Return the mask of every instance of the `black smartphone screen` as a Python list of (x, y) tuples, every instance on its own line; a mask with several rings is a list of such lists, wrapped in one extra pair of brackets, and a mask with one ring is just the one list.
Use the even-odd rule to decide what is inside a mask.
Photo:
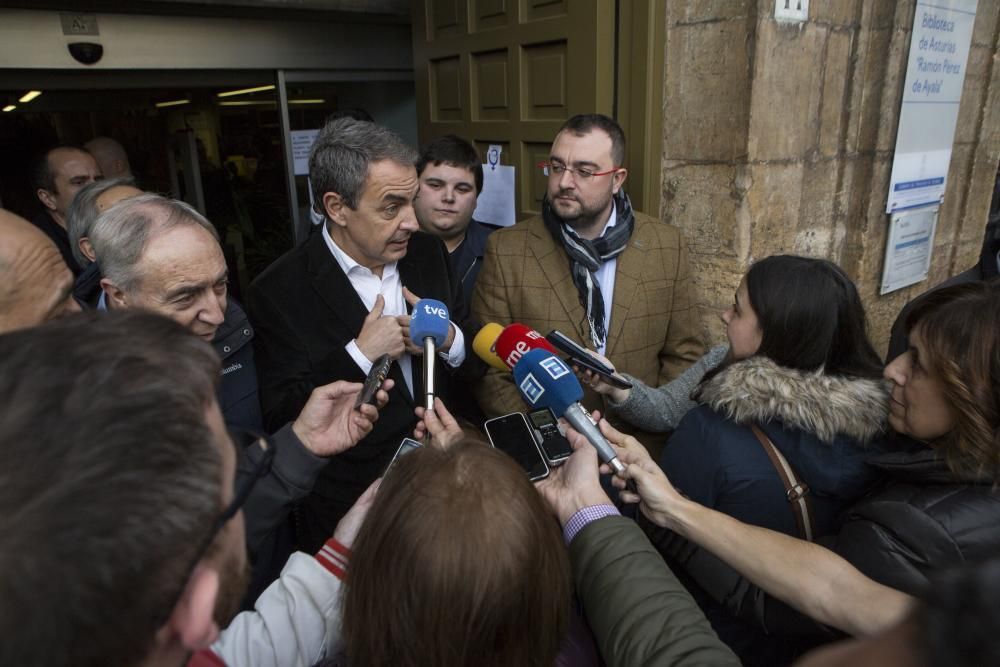
[(487, 421), (484, 426), (488, 436), (494, 447), (503, 451), (512, 457), (528, 474), (530, 479), (535, 480), (544, 478), (548, 475), (549, 469), (536, 444), (531, 430), (523, 414), (519, 413), (515, 413)]
[(421, 443), (411, 438), (404, 438), (401, 443), (395, 454), (383, 473), (383, 477), (387, 474), (399, 459), (411, 452), (422, 447)]

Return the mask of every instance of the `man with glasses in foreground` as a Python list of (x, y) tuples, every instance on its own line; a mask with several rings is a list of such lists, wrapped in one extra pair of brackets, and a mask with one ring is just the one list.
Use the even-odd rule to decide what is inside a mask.
[(220, 363), (212, 348), (175, 322), (147, 313), (82, 314), (0, 336), (0, 514), (5, 520), (0, 536), (0, 664), (105, 665), (257, 664), (312, 665), (335, 648), (337, 633), (336, 603), (349, 548), (372, 491), (367, 492), (316, 557), (294, 554), (279, 579), (258, 600), (256, 611), (241, 614), (210, 651), (205, 651), (234, 616), (246, 586), (247, 563), (242, 506), (275, 457), (275, 442), (249, 444), (264, 451), (250, 470), (237, 472), (238, 444), (227, 432), (215, 393)]
[[(472, 303), (473, 316), (481, 322), (520, 322), (546, 335), (552, 328), (609, 358), (619, 372), (628, 373), (651, 386), (660, 386), (676, 377), (703, 353), (696, 312), (691, 301), (686, 246), (677, 228), (634, 211), (623, 186), (627, 176), (625, 135), (615, 120), (599, 114), (576, 115), (564, 123), (552, 145), (549, 160), (539, 165), (547, 175), (547, 190), (541, 214), (490, 235)], [(477, 388), (477, 399), (489, 418), (524, 409), (510, 374), (491, 369)], [(598, 396), (588, 390), (583, 403), (589, 408), (602, 407)]]

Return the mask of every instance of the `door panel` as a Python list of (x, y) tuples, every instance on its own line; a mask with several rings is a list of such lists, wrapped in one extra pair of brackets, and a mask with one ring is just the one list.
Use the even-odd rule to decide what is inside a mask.
[(449, 132), (470, 140), (484, 156), (487, 145), (495, 143), (503, 145), (502, 162), (517, 167), (517, 207), (519, 219), (538, 211), (545, 182), (536, 164), (547, 158), (551, 141), (562, 122), (572, 114), (594, 112), (613, 114), (615, 63), (615, 0), (422, 0), (414, 3), (413, 38), (419, 136), (422, 144)]

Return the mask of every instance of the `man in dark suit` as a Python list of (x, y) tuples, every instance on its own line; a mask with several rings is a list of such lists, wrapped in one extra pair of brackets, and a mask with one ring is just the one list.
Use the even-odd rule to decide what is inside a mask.
[[(348, 453), (329, 462), (310, 494), (300, 506), (298, 528), (299, 548), (318, 548), (371, 481), (381, 474), (403, 437), (407, 436), (416, 422), (414, 396), (420, 396), (423, 378), (420, 346), (409, 339), (409, 308), (420, 298), (435, 298), (449, 305), (452, 323), (465, 320), (460, 284), (450, 268), (447, 250), (439, 239), (420, 232), (412, 206), (418, 187), (414, 151), (390, 131), (374, 124), (345, 118), (327, 124), (316, 139), (310, 158), (310, 173), (319, 211), (327, 218), (323, 230), (275, 262), (250, 287), (248, 305), (257, 336), (255, 341), (265, 424), (280, 425), (299, 412), (313, 388), (335, 379), (362, 381), (376, 359), (386, 353), (394, 360), (389, 375), (396, 383), (372, 433)], [(452, 370), (465, 362), (465, 334), (453, 323), (440, 352), (440, 366)]]

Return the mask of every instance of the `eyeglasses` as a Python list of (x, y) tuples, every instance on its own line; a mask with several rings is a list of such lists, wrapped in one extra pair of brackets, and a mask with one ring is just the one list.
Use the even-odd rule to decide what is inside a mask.
[[(237, 472), (233, 499), (214, 521), (211, 529), (201, 541), (188, 566), (184, 571), (185, 575), (182, 583), (171, 603), (164, 611), (155, 627), (159, 627), (164, 624), (183, 593), (191, 573), (202, 559), (224, 526), (237, 514), (248, 499), (257, 481), (269, 473), (276, 455), (275, 443), (271, 438), (251, 429), (239, 427), (229, 427), (230, 438), (236, 450)], [(249, 471), (245, 470), (244, 462), (248, 460), (248, 455), (255, 446), (264, 451)]]
[(575, 168), (559, 163), (544, 161), (537, 164), (537, 166), (543, 169), (543, 174), (550, 177), (555, 176), (561, 176), (564, 172), (568, 172), (581, 181), (587, 181), (595, 177), (612, 174), (622, 169), (620, 166), (601, 172), (596, 172), (586, 168)]

